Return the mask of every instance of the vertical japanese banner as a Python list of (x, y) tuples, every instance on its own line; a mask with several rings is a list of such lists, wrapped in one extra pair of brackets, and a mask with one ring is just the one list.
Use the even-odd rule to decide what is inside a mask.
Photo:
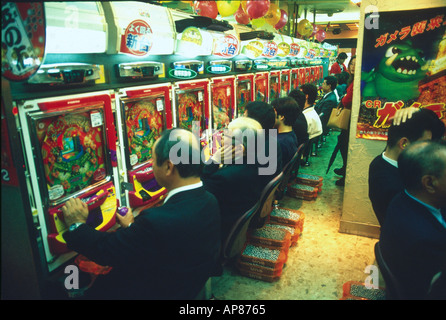
[(387, 140), (387, 130), (391, 123), (391, 119), (397, 110), (404, 107), (430, 108), (446, 123), (446, 7), (430, 9), (373, 13), (365, 17), (364, 39), (361, 76), (361, 104), (358, 117), (356, 137), (374, 140)]

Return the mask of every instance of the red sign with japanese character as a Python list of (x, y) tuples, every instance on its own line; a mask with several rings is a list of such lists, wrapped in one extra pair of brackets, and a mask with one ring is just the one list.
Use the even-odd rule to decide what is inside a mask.
[[(370, 28), (364, 28), (364, 43), (361, 76), (361, 104), (358, 117), (356, 137), (375, 140), (387, 140), (387, 130), (396, 111), (408, 107), (427, 108), (433, 110), (446, 125), (446, 7), (428, 9), (393, 12), (379, 12), (378, 29)], [(371, 19), (374, 17), (366, 15), (365, 19)]]
[(128, 26), (125, 31), (124, 35), (121, 36), (121, 43), (120, 52), (126, 53), (138, 56), (142, 56), (147, 55), (152, 47), (153, 43), (152, 34), (152, 30), (147, 22), (143, 20), (133, 20)]
[(45, 19), (43, 2), (2, 2), (2, 76), (9, 80), (16, 81), (23, 81), (28, 79), (37, 72), (39, 66), (43, 63), (45, 48)]

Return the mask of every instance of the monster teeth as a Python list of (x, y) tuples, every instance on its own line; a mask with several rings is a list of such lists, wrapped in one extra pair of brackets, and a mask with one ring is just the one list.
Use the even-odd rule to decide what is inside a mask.
[(400, 69), (399, 67), (397, 70), (398, 73), (401, 73), (402, 71), (401, 67)]
[(404, 69), (402, 73), (404, 74), (408, 74), (408, 73), (407, 69)]

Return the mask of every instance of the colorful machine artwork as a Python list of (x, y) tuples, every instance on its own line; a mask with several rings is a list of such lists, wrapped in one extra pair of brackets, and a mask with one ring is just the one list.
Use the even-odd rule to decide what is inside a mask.
[(231, 101), (231, 96), (228, 92), (230, 84), (228, 85), (224, 84), (220, 84), (222, 85), (212, 87), (212, 103), (213, 117), (214, 129), (220, 129), (226, 127), (233, 118), (234, 117), (233, 113), (233, 109)]
[(37, 124), (37, 131), (40, 144), (46, 179), (48, 187), (50, 200), (54, 200), (63, 196), (71, 194), (105, 178), (106, 174), (105, 159), (104, 133), (101, 125), (93, 127), (91, 119), (97, 115), (102, 119), (101, 110), (95, 110), (89, 112), (77, 113), (42, 119)]
[(157, 98), (146, 98), (133, 102), (129, 102), (125, 105), (126, 117), (126, 123), (131, 165), (139, 164), (150, 159), (152, 154), (152, 148), (156, 140), (162, 133), (164, 126), (162, 113), (156, 110)]
[(203, 119), (203, 108), (201, 99), (199, 99), (199, 95), (201, 91), (186, 91), (178, 94), (178, 118), (179, 122), (178, 127), (186, 129), (191, 131), (196, 128), (193, 126), (198, 122), (202, 127), (204, 126)]

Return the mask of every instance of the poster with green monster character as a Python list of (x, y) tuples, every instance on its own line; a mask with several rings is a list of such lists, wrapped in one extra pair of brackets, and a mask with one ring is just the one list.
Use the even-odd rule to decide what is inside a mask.
[(391, 119), (398, 109), (407, 107), (428, 108), (432, 110), (446, 123), (446, 7), (428, 9), (372, 13), (365, 15), (365, 22), (361, 77), (361, 104), (358, 117), (356, 137), (375, 140), (387, 140), (387, 130), (391, 123)]

